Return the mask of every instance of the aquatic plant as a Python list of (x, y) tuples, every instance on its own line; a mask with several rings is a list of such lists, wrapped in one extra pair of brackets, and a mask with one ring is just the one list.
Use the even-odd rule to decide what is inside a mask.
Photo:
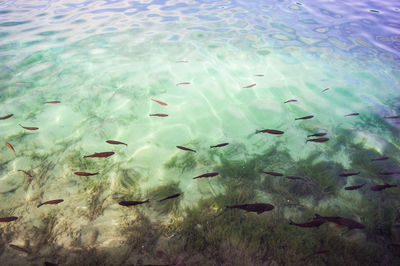
[(174, 168), (179, 169), (180, 169), (182, 173), (193, 169), (197, 166), (196, 156), (192, 153), (187, 153), (179, 156), (180, 155), (175, 155), (166, 162), (164, 163), (164, 167), (168, 169)]
[(183, 192), (179, 187), (179, 182), (174, 182), (172, 181), (167, 183), (156, 187), (149, 191), (147, 195), (151, 199), (149, 200), (156, 201), (153, 205), (154, 210), (162, 214), (166, 214), (172, 211), (177, 211), (178, 207), (183, 195), (180, 196), (176, 198), (165, 200), (161, 202), (160, 201), (160, 200), (172, 195), (180, 193), (182, 194)]

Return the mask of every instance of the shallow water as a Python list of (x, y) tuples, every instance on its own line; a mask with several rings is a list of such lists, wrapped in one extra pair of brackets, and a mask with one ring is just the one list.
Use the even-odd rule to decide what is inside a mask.
[[(3, 142), (0, 157), (0, 217), (17, 216), (17, 221), (1, 223), (0, 259), (10, 265), (39, 265), (46, 261), (64, 265), (161, 265), (392, 265), (399, 263), (400, 219), (395, 219), (400, 205), (399, 188), (393, 187), (377, 192), (370, 189), (373, 185), (389, 183), (399, 185), (399, 174), (385, 175), (381, 172), (399, 172), (400, 118), (387, 118), (399, 115), (400, 61), (400, 3), (391, 1), (195, 1), (0, 1), (0, 118), (13, 113), (11, 118), (0, 120), (0, 136)], [(325, 216), (340, 216), (362, 223), (366, 228), (351, 230), (328, 221), (318, 228), (309, 229), (289, 225), (289, 219), (299, 223), (312, 221), (315, 213)], [(258, 214), (224, 209), (225, 206), (257, 202), (274, 204), (274, 210)], [(308, 134), (326, 132), (327, 142), (306, 142)], [(149, 199), (150, 203), (129, 207), (120, 206), (118, 202), (125, 200), (143, 201)], [(111, 157), (96, 159), (82, 156), (109, 151), (116, 152)], [(41, 202), (64, 198), (62, 203), (37, 207)], [(264, 129), (283, 130), (281, 135), (254, 132)], [(192, 179), (208, 172), (219, 172), (217, 177)], [(266, 175), (263, 171), (282, 172), (282, 178)], [(78, 171), (100, 174), (86, 177), (75, 175)], [(158, 200), (180, 192), (179, 197), (162, 202)], [(118, 140), (128, 145), (110, 145), (105, 140)], [(349, 191), (343, 187), (364, 184), (360, 189)], [(339, 173), (360, 172), (357, 176), (341, 177)], [(29, 252), (12, 249), (9, 244), (19, 245)], [(288, 179), (284, 176), (301, 176), (307, 181)], [(230, 145), (211, 149), (210, 146), (226, 142)], [(176, 145), (194, 149), (196, 153), (179, 149)], [(34, 132), (20, 126), (40, 128)], [(386, 155), (388, 160), (370, 161)], [(6, 142), (14, 147), (15, 153), (5, 146)], [(295, 119), (313, 114), (311, 119)], [(167, 117), (149, 116), (168, 113)], [(31, 179), (18, 169), (30, 173)]]

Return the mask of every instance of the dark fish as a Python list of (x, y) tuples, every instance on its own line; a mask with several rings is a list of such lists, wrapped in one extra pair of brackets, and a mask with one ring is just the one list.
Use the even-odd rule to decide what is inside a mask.
[(247, 212), (255, 212), (258, 214), (262, 213), (266, 211), (270, 211), (274, 209), (274, 206), (270, 204), (266, 203), (255, 203), (253, 204), (244, 204), (238, 205), (226, 206), (225, 209), (241, 209), (246, 211)]
[(346, 117), (353, 116), (357, 116), (360, 114), (358, 113), (351, 113), (343, 116)]
[(167, 106), (167, 103), (164, 103), (164, 102), (153, 99), (150, 99), (157, 103), (164, 106)]
[(331, 88), (325, 88), (325, 89), (321, 91), (324, 92), (330, 89)]
[(17, 170), (21, 172), (26, 176), (31, 179), (32, 179), (32, 175), (27, 172), (23, 170)]
[(169, 114), (162, 114), (159, 113), (155, 114), (150, 114), (149, 116), (165, 117), (169, 116), (167, 115)]
[(314, 252), (315, 253), (309, 255), (303, 259), (301, 260), (306, 261), (313, 256), (317, 255), (326, 254), (330, 252), (329, 250), (321, 250)]
[(188, 85), (191, 83), (189, 82), (181, 82), (175, 85), (178, 85), (176, 86), (181, 85)]
[(47, 101), (49, 102), (45, 102), (45, 104), (57, 104), (62, 102), (59, 101)]
[(124, 145), (129, 146), (127, 144), (119, 141), (111, 140), (107, 140), (106, 142), (110, 144), (119, 145)]
[(6, 146), (12, 151), (15, 152), (15, 151), (13, 147), (10, 143), (6, 142)]
[(9, 114), (9, 115), (2, 117), (0, 117), (0, 120), (5, 120), (13, 116), (13, 114)]
[(302, 117), (298, 118), (295, 118), (295, 120), (301, 120), (310, 119), (314, 117), (313, 115), (309, 115), (307, 116)]
[(371, 161), (381, 161), (389, 159), (389, 157), (385, 156), (381, 157), (379, 157), (377, 158), (371, 159)]
[(319, 137), (324, 136), (328, 133), (324, 132), (322, 133), (317, 133), (310, 135), (306, 136), (309, 138), (310, 137)]
[(184, 60), (180, 60), (176, 61), (176, 63), (188, 63), (188, 61)]
[(285, 103), (297, 102), (297, 100), (295, 99), (291, 99), (284, 102)]
[(149, 201), (149, 199), (148, 199), (144, 201), (123, 201), (119, 202), (119, 205), (126, 206), (126, 207), (138, 205), (146, 203), (150, 202)]
[(22, 252), (29, 253), (27, 250), (19, 246), (13, 244), (9, 244), (10, 247), (14, 249)]
[(210, 148), (216, 148), (225, 146), (229, 144), (230, 143), (221, 143), (221, 144), (210, 146)]
[(289, 223), (290, 225), (294, 225), (300, 227), (305, 227), (309, 228), (313, 227), (317, 227), (317, 228), (326, 222), (326, 220), (322, 218), (314, 218), (311, 222), (301, 223), (296, 223), (291, 220), (289, 220)]
[(248, 85), (242, 88), (250, 88), (256, 86), (256, 83), (254, 83), (249, 85)]
[(366, 183), (364, 183), (360, 185), (349, 186), (344, 188), (346, 190), (355, 190), (360, 188), (364, 186)]
[(308, 139), (307, 138), (306, 143), (309, 142), (316, 142), (320, 143), (325, 142), (329, 140), (329, 138), (318, 138), (314, 139)]
[(256, 130), (256, 134), (261, 133), (278, 134), (276, 135), (284, 134), (284, 132), (282, 131), (271, 129), (265, 129), (261, 130)]
[(274, 176), (283, 176), (283, 174), (275, 172), (269, 172), (263, 171), (263, 173)]
[(335, 223), (338, 225), (346, 226), (349, 230), (356, 229), (364, 229), (365, 227), (365, 225), (350, 219), (341, 217), (324, 217), (317, 214), (315, 214), (315, 218), (318, 219), (325, 219), (326, 221)]
[(180, 193), (176, 193), (178, 194), (174, 194), (172, 195), (167, 197), (160, 200), (158, 201), (160, 202), (170, 199), (176, 198), (180, 196), (182, 194)]
[(349, 173), (342, 173), (338, 175), (341, 177), (347, 177), (355, 175), (359, 175), (361, 173), (359, 172), (351, 172)]
[(97, 157), (98, 158), (107, 157), (111, 156), (115, 154), (114, 152), (102, 152), (98, 153), (95, 153), (91, 155), (84, 156), (83, 158), (93, 158)]
[(2, 217), (0, 218), (0, 222), (9, 222), (14, 221), (18, 219), (18, 217), (12, 216), (10, 217)]
[(308, 180), (302, 177), (294, 176), (284, 176), (287, 178), (293, 180), (299, 180), (306, 181)]
[(400, 118), (400, 116), (396, 115), (398, 116), (384, 116), (384, 119), (396, 119)]
[(380, 172), (381, 175), (395, 175), (400, 174), (400, 171), (391, 171), (393, 172), (389, 171), (390, 172), (383, 171), (385, 172)]
[(25, 127), (19, 124), (21, 127), (27, 130), (37, 130), (40, 128), (36, 127)]
[(204, 178), (213, 177), (219, 175), (219, 173), (217, 172), (210, 172), (212, 173), (208, 173), (198, 176), (197, 176), (192, 179)]
[(64, 201), (63, 199), (58, 199), (56, 200), (52, 200), (44, 202), (38, 205), (37, 208), (38, 208), (43, 205), (52, 204), (58, 204)]
[(378, 185), (372, 186), (370, 188), (371, 191), (380, 191), (386, 189), (386, 188), (397, 187), (397, 185), (391, 185), (386, 183), (382, 185)]
[(195, 150), (181, 146), (176, 146), (177, 148), (182, 150), (196, 152)]
[(45, 261), (44, 264), (46, 266), (59, 266), (57, 264)]
[(91, 176), (99, 174), (99, 172), (94, 173), (82, 172), (74, 172), (75, 175), (82, 176)]
[(254, 76), (259, 77), (263, 77), (265, 75), (261, 74), (257, 74)]

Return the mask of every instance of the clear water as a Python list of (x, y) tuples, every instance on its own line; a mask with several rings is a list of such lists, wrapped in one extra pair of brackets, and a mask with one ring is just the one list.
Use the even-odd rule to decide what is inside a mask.
[[(0, 260), (7, 265), (41, 265), (45, 261), (66, 265), (391, 265), (399, 263), (400, 222), (396, 217), (400, 204), (399, 186), (377, 192), (369, 190), (371, 186), (386, 183), (399, 185), (399, 175), (382, 175), (381, 172), (399, 171), (400, 119), (384, 118), (399, 115), (400, 69), (400, 3), (396, 1), (252, 1), (0, 1), (0, 117), (13, 114), (12, 118), (0, 120), (0, 136), (3, 144), (0, 156), (0, 217), (17, 216), (17, 221), (1, 223)], [(350, 229), (327, 222), (320, 227), (308, 229), (289, 225), (289, 219), (299, 223), (313, 220), (314, 212), (326, 216), (340, 216), (365, 224), (365, 229)], [(274, 204), (275, 209), (258, 215), (237, 210), (224, 211), (224, 206), (258, 202)], [(328, 141), (323, 143), (306, 142), (307, 136), (317, 132), (327, 132)], [(272, 171), (307, 178), (301, 181), (265, 175), (261, 171)], [(119, 206), (119, 201), (151, 199), (149, 203), (131, 207)], [(97, 159), (82, 156), (114, 150), (112, 157)], [(255, 134), (260, 129), (274, 129), (284, 131), (283, 135)], [(62, 203), (37, 207), (41, 202), (64, 198)], [(217, 171), (219, 176), (192, 180), (198, 175)], [(162, 202), (157, 201), (175, 193), (182, 193), (180, 197)], [(76, 176), (77, 171), (100, 173), (89, 177)], [(346, 191), (345, 186), (367, 184), (358, 190)], [(123, 141), (129, 145), (110, 145), (105, 140)], [(347, 171), (361, 174), (343, 178), (338, 175)], [(195, 149), (196, 153), (180, 150), (176, 145)], [(230, 145), (213, 149), (209, 146), (225, 142)], [(388, 156), (389, 160), (370, 162), (374, 158)], [(311, 120), (294, 120), (307, 115), (315, 115)], [(40, 127), (36, 132), (18, 126)], [(27, 252), (10, 248), (11, 244), (24, 248)], [(156, 113), (168, 114), (168, 117), (148, 116)], [(30, 179), (19, 170), (24, 170), (33, 175)], [(47, 101), (60, 101), (60, 104), (43, 104)], [(6, 142), (14, 147), (15, 153), (6, 147)], [(166, 107), (150, 99), (166, 102)], [(314, 254), (323, 249), (328, 253)], [(358, 116), (344, 116), (359, 112)]]

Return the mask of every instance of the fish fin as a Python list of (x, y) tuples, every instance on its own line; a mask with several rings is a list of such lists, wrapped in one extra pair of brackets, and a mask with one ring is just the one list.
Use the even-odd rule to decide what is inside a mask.
[(322, 216), (316, 213), (315, 214), (315, 218), (313, 219), (322, 218)]

